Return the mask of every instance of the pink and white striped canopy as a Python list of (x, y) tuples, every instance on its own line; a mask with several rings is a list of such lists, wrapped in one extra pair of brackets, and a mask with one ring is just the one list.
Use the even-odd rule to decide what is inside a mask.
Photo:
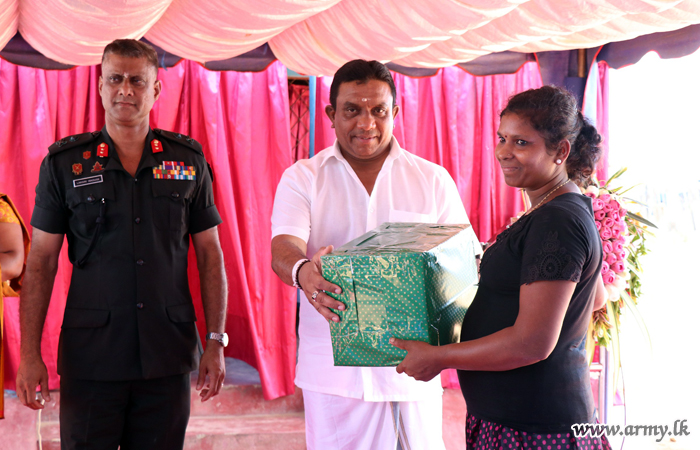
[(347, 60), (358, 58), (392, 61), (405, 66), (435, 68), (468, 61), (485, 54), (507, 50), (525, 52), (589, 48), (650, 33), (673, 30), (700, 23), (700, 0), (51, 0), (0, 0), (0, 49), (18, 32), (38, 51), (56, 61), (73, 65), (99, 64), (103, 47), (115, 38), (146, 38), (170, 53), (199, 62), (221, 60), (239, 55), (268, 42), (277, 58), (295, 72), (313, 75), (330, 75)]

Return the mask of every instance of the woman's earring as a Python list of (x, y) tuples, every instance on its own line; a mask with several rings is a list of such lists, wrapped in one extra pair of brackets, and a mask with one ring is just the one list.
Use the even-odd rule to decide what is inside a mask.
[(555, 161), (557, 165), (560, 165), (562, 162), (562, 160), (560, 159), (558, 159)]

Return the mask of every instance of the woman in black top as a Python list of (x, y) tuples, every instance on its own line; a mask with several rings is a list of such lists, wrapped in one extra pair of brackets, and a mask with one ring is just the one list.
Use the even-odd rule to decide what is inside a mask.
[(592, 312), (603, 305), (605, 291), (600, 274), (602, 259), (601, 241), (596, 228), (590, 199), (582, 195), (578, 185), (586, 185), (599, 157), (601, 137), (593, 126), (581, 115), (574, 97), (563, 89), (547, 86), (514, 95), (502, 112), (495, 155), (500, 164), (507, 184), (525, 190), (533, 206), (499, 236), (483, 255), (478, 292), (464, 319), (460, 343), (439, 347), (420, 342), (395, 340), (395, 345), (408, 350), (407, 356), (396, 369), (420, 380), (430, 380), (444, 368), (457, 368), (461, 386), (467, 405), (467, 449), (610, 449), (606, 437), (575, 437), (571, 424), (596, 422), (585, 349), (586, 332)]

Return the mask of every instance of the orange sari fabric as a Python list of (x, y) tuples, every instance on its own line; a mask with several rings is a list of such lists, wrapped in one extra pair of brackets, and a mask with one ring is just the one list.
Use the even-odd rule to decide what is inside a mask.
[[(5, 346), (3, 336), (3, 331), (4, 327), (3, 320), (3, 300), (5, 296), (18, 296), (20, 291), (26, 265), (26, 260), (30, 247), (30, 240), (28, 231), (18, 212), (8, 196), (0, 193), (0, 222), (11, 223), (17, 223), (22, 227), (25, 255), (25, 265), (20, 276), (6, 282), (1, 283), (0, 288), (0, 389), (4, 390), (4, 360)], [(4, 418), (4, 395), (0, 395), (0, 419)], [(2, 269), (0, 266), (0, 275)]]

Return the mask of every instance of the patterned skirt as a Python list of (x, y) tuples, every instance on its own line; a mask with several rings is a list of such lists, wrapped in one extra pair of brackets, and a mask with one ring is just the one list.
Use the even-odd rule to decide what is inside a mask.
[(534, 433), (519, 431), (494, 422), (478, 419), (468, 414), (466, 428), (466, 450), (612, 450), (606, 436), (594, 437), (575, 437), (571, 432), (565, 433)]

